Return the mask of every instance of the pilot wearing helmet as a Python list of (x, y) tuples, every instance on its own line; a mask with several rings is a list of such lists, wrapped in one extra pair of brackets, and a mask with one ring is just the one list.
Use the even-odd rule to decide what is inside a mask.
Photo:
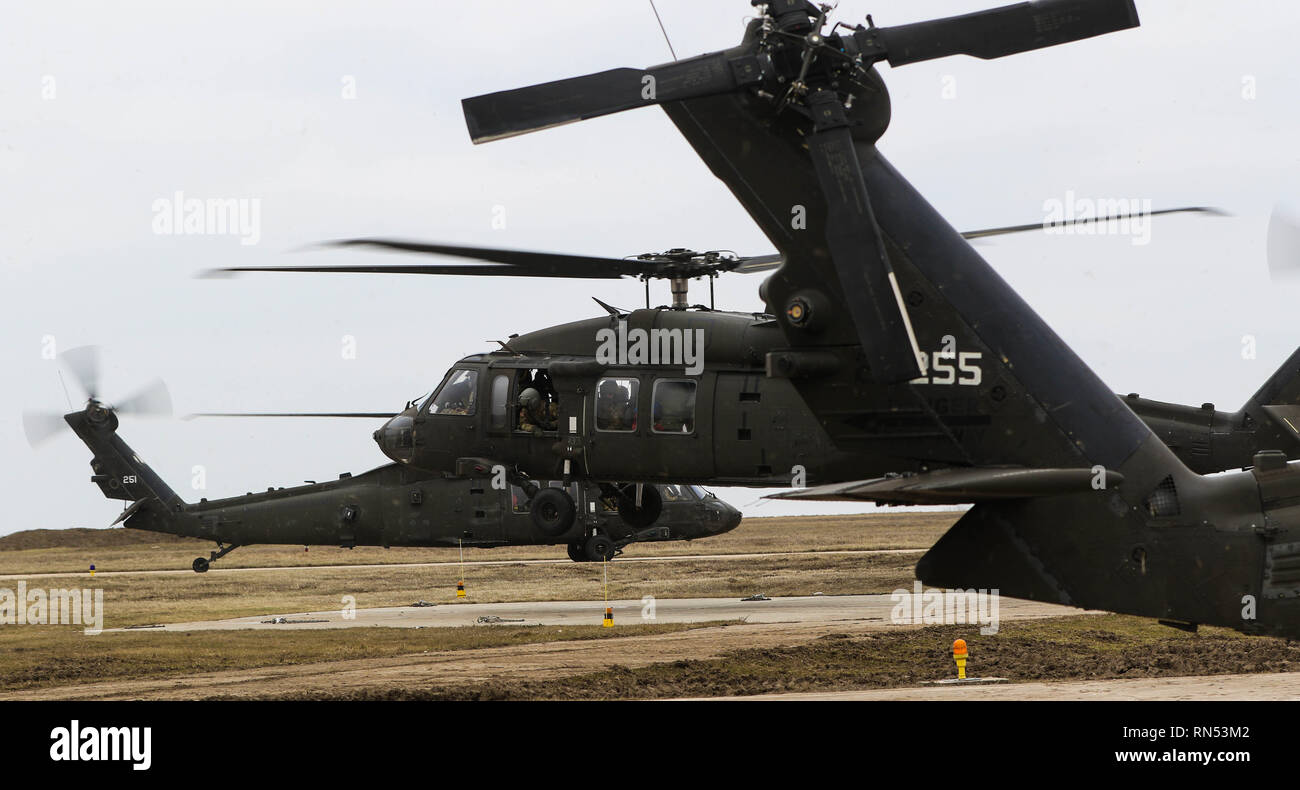
[(519, 430), (529, 432), (536, 436), (540, 436), (545, 431), (556, 431), (556, 421), (558, 417), (558, 407), (556, 403), (544, 403), (540, 393), (533, 386), (523, 390), (519, 396)]

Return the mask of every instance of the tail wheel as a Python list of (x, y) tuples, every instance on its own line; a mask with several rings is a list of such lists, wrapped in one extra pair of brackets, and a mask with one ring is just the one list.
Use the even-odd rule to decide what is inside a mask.
[(657, 520), (661, 513), (663, 504), (662, 497), (658, 488), (652, 485), (646, 485), (642, 486), (641, 505), (640, 509), (636, 505), (636, 485), (628, 485), (620, 488), (619, 505), (619, 513), (624, 522), (637, 529), (642, 529), (650, 526)]
[(612, 539), (603, 534), (597, 534), (588, 538), (584, 546), (584, 550), (586, 557), (589, 561), (598, 562), (612, 559), (616, 552)]
[(540, 532), (548, 536), (556, 537), (568, 531), (575, 521), (576, 507), (568, 493), (562, 489), (552, 488), (544, 488), (529, 503), (533, 522)]
[(204, 573), (208, 571), (210, 564), (208, 559), (201, 557), (195, 559), (192, 565), (192, 569), (197, 573)]

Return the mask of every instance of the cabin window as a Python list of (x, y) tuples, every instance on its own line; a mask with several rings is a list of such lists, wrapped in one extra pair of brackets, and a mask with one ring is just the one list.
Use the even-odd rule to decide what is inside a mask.
[(598, 381), (596, 392), (596, 427), (598, 431), (621, 432), (632, 432), (637, 429), (639, 380), (635, 378), (603, 378)]
[[(556, 432), (559, 414), (558, 397), (547, 371), (542, 368), (524, 369), (515, 372), (515, 396), (519, 406), (515, 411), (513, 425), (514, 430), (536, 434)], [(520, 401), (525, 392), (531, 389), (538, 393), (538, 402), (531, 413)]]
[(476, 410), (476, 403), (478, 371), (470, 369), (458, 369), (453, 371), (447, 380), (432, 397), (428, 410), (428, 414), (451, 415), (474, 415)]
[(652, 406), (653, 431), (657, 433), (674, 434), (692, 434), (695, 430), (696, 381), (688, 380), (660, 380), (655, 382), (653, 391)]
[(508, 426), (509, 406), (508, 401), (510, 385), (510, 376), (502, 374), (493, 377), (491, 396), (491, 428), (496, 429), (504, 429)]

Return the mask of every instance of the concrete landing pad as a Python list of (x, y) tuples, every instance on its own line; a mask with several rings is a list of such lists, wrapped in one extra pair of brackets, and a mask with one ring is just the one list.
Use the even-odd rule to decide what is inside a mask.
[[(606, 604), (599, 600), (501, 603), (451, 603), (421, 606), (356, 609), (349, 620), (342, 610), (289, 613), (274, 613), (232, 619), (170, 624), (146, 629), (105, 629), (105, 632), (126, 630), (181, 631), (257, 629), (268, 630), (369, 627), (435, 627), (489, 625), (601, 625)], [(750, 623), (823, 622), (870, 622), (888, 628), (896, 602), (889, 594), (773, 598), (765, 601), (743, 601), (737, 598), (655, 599), (653, 605), (643, 600), (611, 600), (615, 625), (645, 622), (685, 623), (742, 619)], [(1000, 600), (999, 617), (1001, 621), (1076, 615), (1083, 611), (1069, 607), (1005, 598)]]

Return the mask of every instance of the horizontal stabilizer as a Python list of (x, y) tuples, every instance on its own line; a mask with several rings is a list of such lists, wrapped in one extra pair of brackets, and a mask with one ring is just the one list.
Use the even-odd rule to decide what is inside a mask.
[(1263, 405), (1263, 411), (1276, 422), (1278, 426), (1284, 428), (1287, 435), (1300, 435), (1300, 406), (1292, 405)]
[(963, 504), (994, 500), (1008, 500), (1073, 494), (1119, 486), (1124, 479), (1120, 473), (1110, 470), (1082, 468), (1005, 468), (952, 468), (911, 475), (895, 476), (799, 489), (772, 495), (767, 498), (824, 501), (870, 501), (885, 504), (918, 505)]
[(146, 504), (150, 500), (146, 499), (141, 499), (136, 501), (124, 509), (120, 515), (109, 525), (111, 527), (124, 522), (132, 516)]

